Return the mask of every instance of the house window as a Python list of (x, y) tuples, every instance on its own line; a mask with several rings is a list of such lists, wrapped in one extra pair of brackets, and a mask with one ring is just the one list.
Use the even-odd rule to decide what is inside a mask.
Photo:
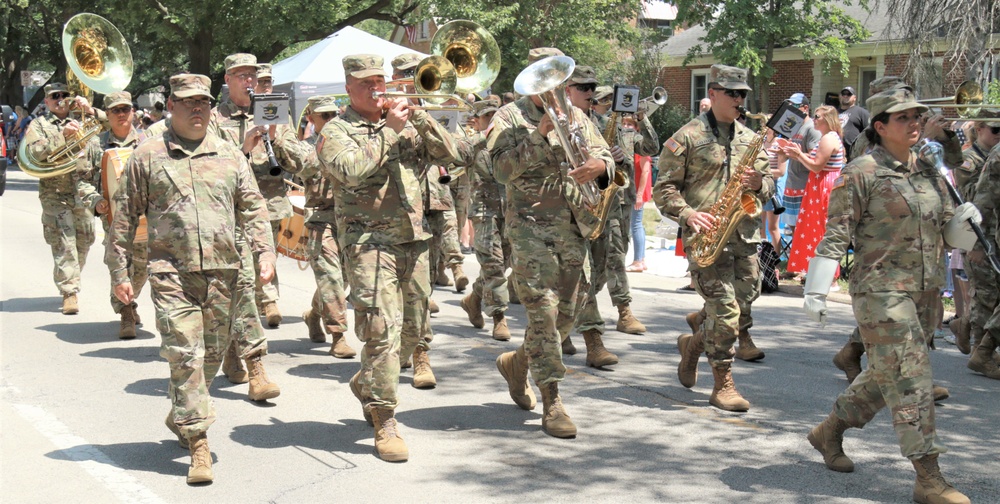
[(692, 113), (697, 114), (699, 113), (699, 105), (700, 101), (708, 96), (708, 69), (701, 70), (696, 70), (692, 72), (691, 91), (691, 107)]
[(875, 80), (877, 73), (874, 68), (861, 69), (861, 80), (859, 89), (860, 95), (857, 103), (862, 106), (872, 94), (871, 91), (871, 83)]
[(672, 21), (667, 19), (640, 19), (639, 22), (640, 27), (645, 28), (654, 28), (659, 30), (668, 36), (673, 33), (672, 25)]

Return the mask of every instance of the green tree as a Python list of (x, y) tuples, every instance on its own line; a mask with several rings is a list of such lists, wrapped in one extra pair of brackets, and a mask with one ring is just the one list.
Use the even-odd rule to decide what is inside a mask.
[[(784, 0), (728, 0), (724, 1), (678, 0), (678, 25), (702, 25), (706, 31), (701, 43), (691, 48), (684, 63), (709, 51), (720, 63), (749, 68), (751, 85), (755, 89), (754, 102), (747, 105), (754, 111), (760, 110), (760, 105), (768, 103), (768, 82), (774, 73), (773, 54), (775, 49), (794, 46), (802, 47), (804, 59), (822, 58), (828, 70), (833, 63), (842, 63), (843, 72), (847, 73), (849, 60), (846, 50), (849, 44), (867, 39), (870, 34), (859, 21), (847, 15), (840, 6), (850, 5), (851, 1), (811, 0), (804, 1)], [(868, 0), (858, 0), (859, 4), (867, 8)]]

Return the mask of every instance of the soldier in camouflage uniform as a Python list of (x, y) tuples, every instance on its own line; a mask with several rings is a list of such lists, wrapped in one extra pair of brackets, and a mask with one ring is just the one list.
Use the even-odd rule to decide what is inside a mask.
[[(535, 397), (527, 380), (528, 368), (541, 391), (543, 403), (542, 428), (549, 435), (562, 438), (575, 437), (577, 430), (562, 404), (558, 386), (565, 374), (560, 341), (568, 335), (591, 289), (587, 241), (584, 237), (598, 222), (584, 210), (580, 185), (595, 182), (600, 187), (607, 187), (615, 164), (606, 144), (594, 125), (581, 110), (571, 106), (572, 120), (578, 125), (591, 155), (582, 166), (567, 168), (565, 151), (539, 96), (526, 96), (501, 108), (494, 116), (487, 147), (492, 159), (496, 181), (506, 185), (509, 210), (506, 223), (512, 249), (512, 263), (519, 297), (527, 312), (528, 323), (523, 344), (515, 351), (502, 354), (497, 360), (497, 367), (508, 384), (510, 395), (519, 407), (530, 410), (535, 406)], [(562, 54), (557, 48), (537, 48), (529, 53), (529, 61)]]
[(945, 451), (936, 434), (930, 361), (927, 343), (940, 316), (935, 305), (944, 279), (944, 253), (946, 247), (970, 248), (969, 235), (975, 240), (967, 221), (978, 221), (979, 213), (971, 203), (955, 208), (937, 168), (918, 159), (912, 148), (920, 138), (920, 114), (928, 108), (916, 102), (910, 87), (897, 87), (871, 97), (866, 103), (871, 113), (870, 154), (852, 161), (832, 189), (827, 231), (810, 265), (805, 288), (804, 309), (813, 319), (825, 324), (827, 295), (840, 260), (854, 236), (855, 263), (849, 280), (854, 312), (869, 356), (869, 365), (838, 398), (830, 415), (807, 435), (810, 442), (823, 456), (827, 466), (833, 471), (852, 472), (855, 464), (843, 453), (842, 438), (847, 428), (866, 426), (882, 408), (888, 406), (903, 455), (912, 461), (918, 475), (912, 498), (917, 502), (970, 502), (945, 481), (938, 466), (937, 455)]
[[(53, 277), (62, 297), (62, 313), (75, 315), (79, 310), (77, 295), (81, 287), (80, 277), (90, 247), (95, 241), (93, 213), (80, 199), (77, 192), (78, 174), (75, 170), (59, 176), (44, 178), (39, 181), (39, 197), (42, 207), (42, 217), (43, 233), (46, 243), (50, 245), (54, 261)], [(30, 122), (22, 141), (35, 159), (44, 160), (54, 151), (64, 146), (80, 130), (80, 123), (69, 116), (69, 94), (65, 85), (61, 83), (50, 83), (44, 88), (47, 113)], [(76, 103), (88, 114), (95, 115), (95, 111), (83, 98), (78, 97)]]
[[(400, 436), (394, 413), (396, 407), (401, 353), (414, 351), (421, 339), (422, 329), (429, 330), (427, 299), (431, 290), (427, 259), (429, 234), (424, 226), (423, 198), (419, 180), (428, 165), (424, 160), (435, 159), (446, 164), (458, 155), (451, 135), (423, 110), (410, 109), (405, 100), (374, 97), (373, 93), (386, 91), (382, 56), (362, 54), (344, 57), (343, 62), (351, 104), (342, 115), (327, 122), (316, 145), (324, 176), (332, 180), (337, 191), (336, 215), (339, 239), (350, 288), (350, 299), (355, 311), (355, 331), (364, 345), (361, 352), (362, 369), (349, 381), (352, 391), (362, 403), (364, 414), (375, 427), (375, 445), (380, 457), (388, 461), (402, 461), (408, 459), (408, 449)], [(413, 355), (417, 364), (422, 350)]]
[[(309, 329), (310, 340), (319, 343), (325, 342), (324, 326), (331, 336), (332, 344), (329, 352), (333, 357), (345, 359), (352, 358), (357, 354), (347, 343), (345, 337), (348, 327), (346, 316), (346, 299), (340, 250), (337, 240), (336, 217), (335, 213), (336, 193), (331, 180), (320, 175), (320, 166), (315, 147), (319, 135), (313, 135), (300, 142), (293, 131), (289, 128), (282, 128), (274, 142), (274, 151), (283, 166), (293, 166), (303, 180), (305, 189), (305, 206), (311, 209), (307, 219), (309, 261), (317, 283), (311, 306), (303, 315)], [(309, 98), (306, 113), (306, 117), (318, 131), (337, 115), (338, 107), (334, 96), (314, 96)]]
[[(102, 193), (102, 162), (105, 151), (109, 149), (126, 149), (133, 150), (147, 137), (132, 126), (133, 117), (132, 98), (129, 92), (123, 91), (105, 95), (104, 106), (110, 121), (110, 129), (100, 134), (96, 141), (89, 146), (87, 156), (88, 162), (79, 164), (81, 171), (78, 184), (78, 191), (81, 199), (86, 206), (100, 216), (105, 229), (105, 247), (107, 247), (110, 228), (109, 202)], [(111, 305), (115, 313), (120, 314), (120, 323), (119, 338), (124, 339), (136, 338), (136, 326), (139, 322), (136, 302), (126, 306), (115, 296), (112, 288), (110, 294)], [(147, 249), (145, 241), (136, 243), (129, 265), (129, 278), (137, 298), (147, 279)], [(115, 169), (109, 165), (107, 169)]]
[[(269, 175), (268, 159), (261, 138), (264, 128), (253, 124), (248, 88), (256, 88), (258, 69), (255, 55), (238, 53), (225, 58), (225, 78), (229, 91), (229, 98), (213, 109), (209, 131), (241, 149), (249, 161), (258, 185), (266, 188), (262, 193), (267, 201), (269, 218), (272, 224), (272, 240), (276, 239), (277, 225), (281, 218), (291, 214), (291, 208), (284, 190), (283, 178)], [(238, 234), (238, 244), (243, 255), (242, 268), (239, 276), (241, 288), (236, 293), (233, 329), (234, 333), (223, 364), (223, 372), (231, 383), (249, 383), (248, 397), (256, 402), (280, 396), (280, 388), (274, 383), (259, 380), (242, 366), (241, 359), (261, 359), (267, 352), (267, 339), (260, 322), (256, 300), (258, 293), (264, 292), (263, 306), (269, 327), (276, 327), (282, 319), (276, 305), (277, 289), (272, 284), (261, 285), (258, 271), (251, 269), (260, 263), (252, 257), (243, 237)]]
[(169, 128), (163, 135), (142, 143), (131, 156), (122, 179), (122, 189), (114, 194), (114, 217), (106, 255), (116, 295), (125, 306), (133, 301), (135, 292), (129, 278), (128, 263), (133, 254), (135, 230), (141, 215), (148, 219), (150, 284), (157, 322), (162, 339), (160, 355), (170, 363), (169, 395), (172, 406), (165, 422), (192, 454), (187, 483), (212, 482), (212, 459), (205, 434), (216, 418), (209, 391), (213, 377), (218, 371), (230, 334), (232, 301), (237, 289), (241, 258), (236, 235), (245, 231), (248, 243), (260, 261), (261, 280), (267, 282), (273, 274), (275, 257), (267, 217), (266, 203), (258, 190), (245, 157), (236, 147), (208, 132), (210, 119), (210, 80), (202, 75), (180, 74), (171, 78), (168, 109), (173, 114)]
[(505, 270), (510, 264), (511, 251), (505, 233), (506, 190), (494, 177), (492, 160), (489, 153), (485, 148), (487, 139), (486, 132), (499, 105), (499, 99), (487, 99), (474, 102), (473, 122), (476, 133), (458, 144), (470, 144), (475, 151), (475, 161), (469, 172), (473, 190), (470, 215), (475, 231), (474, 249), (480, 266), (480, 272), (472, 287), (472, 291), (462, 300), (461, 305), (475, 328), (484, 328), (483, 305), (494, 321), (492, 337), (500, 341), (508, 341), (511, 337), (505, 316), (509, 300)]
[[(991, 268), (985, 256), (982, 244), (977, 242), (973, 250), (967, 253), (965, 267), (972, 283), (971, 295), (973, 302), (971, 317), (972, 335), (974, 346), (967, 367), (990, 378), (1000, 379), (1000, 354), (995, 353), (1000, 343), (1000, 285), (1000, 277)], [(982, 228), (988, 240), (994, 243), (994, 250), (1000, 250), (997, 231), (1000, 218), (1000, 152), (995, 146), (989, 153), (974, 188), (970, 193), (973, 203), (981, 210), (983, 217)], [(994, 138), (997, 136), (989, 131)]]
[[(774, 194), (775, 186), (769, 170), (766, 153), (761, 149), (751, 166), (738, 167), (756, 134), (735, 120), (741, 115), (738, 109), (751, 89), (746, 82), (746, 70), (723, 65), (712, 65), (709, 82), (709, 96), (712, 102), (712, 108), (685, 125), (666, 141), (659, 162), (659, 177), (652, 194), (660, 212), (681, 224), (685, 250), (691, 250), (690, 243), (694, 235), (713, 226), (718, 218), (706, 212), (719, 198), (731, 177), (741, 177), (744, 187), (755, 193), (761, 205)], [(709, 266), (699, 267), (688, 253), (689, 267), (695, 288), (705, 301), (704, 310), (689, 315), (688, 320), (695, 334), (682, 334), (678, 339), (681, 360), (677, 374), (683, 385), (690, 388), (696, 384), (698, 359), (703, 350), (707, 353), (715, 381), (710, 403), (718, 408), (731, 411), (748, 411), (750, 404), (737, 391), (732, 379), (733, 345), (739, 337), (741, 347), (755, 348), (747, 331), (752, 325), (751, 304), (759, 296), (760, 282), (757, 249), (760, 239), (761, 217), (744, 217), (726, 243), (717, 246), (725, 247), (716, 261)]]

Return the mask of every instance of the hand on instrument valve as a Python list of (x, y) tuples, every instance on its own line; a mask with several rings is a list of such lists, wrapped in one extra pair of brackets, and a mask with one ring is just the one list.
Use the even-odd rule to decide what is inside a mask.
[(760, 190), (762, 186), (762, 179), (763, 175), (759, 172), (751, 168), (749, 168), (742, 173), (741, 180), (743, 185), (755, 192)]
[(549, 115), (545, 114), (540, 121), (538, 127), (537, 126), (538, 133), (545, 137), (547, 137), (550, 132), (554, 130), (554, 125)]
[(811, 259), (806, 278), (806, 283), (804, 287), (804, 299), (803, 308), (809, 318), (825, 326), (827, 319), (827, 305), (826, 300), (839, 265), (838, 261), (828, 258), (816, 256)]
[(104, 215), (109, 211), (110, 205), (108, 201), (102, 198), (95, 206), (95, 213), (98, 215)]
[(390, 128), (397, 133), (400, 133), (404, 128), (411, 114), (411, 110), (406, 100), (399, 98), (395, 98), (388, 101), (388, 106), (385, 120), (386, 126)]
[(90, 104), (86, 98), (82, 96), (75, 96), (74, 102), (79, 110), (83, 112), (87, 115), (95, 115), (95, 109)]
[(568, 175), (573, 178), (577, 183), (582, 184), (595, 180), (600, 176), (607, 173), (607, 164), (602, 160), (595, 158), (588, 158), (586, 162), (581, 166), (569, 171)]
[(265, 261), (260, 262), (260, 275), (259, 275), (261, 283), (264, 284), (270, 283), (274, 277), (275, 273), (275, 267), (273, 263)]
[(127, 305), (130, 305), (134, 299), (134, 294), (132, 286), (128, 280), (123, 283), (115, 286), (114, 291), (115, 296), (123, 303)]
[(261, 140), (261, 137), (264, 131), (264, 126), (256, 126), (246, 131), (246, 132), (243, 144), (241, 148), (244, 154), (249, 154), (258, 144)]
[(926, 118), (926, 120), (923, 126), (921, 137), (928, 138), (941, 142), (947, 141), (949, 137), (945, 132), (951, 130), (950, 121), (940, 114), (935, 114)]
[(64, 138), (69, 139), (73, 138), (80, 130), (80, 122), (73, 120), (68, 123), (64, 127), (62, 131)]
[(626, 157), (624, 152), (619, 146), (615, 145), (615, 146), (610, 147), (610, 152), (616, 164), (624, 162)]
[(695, 212), (689, 216), (686, 222), (686, 225), (691, 227), (695, 233), (699, 233), (703, 230), (710, 229), (715, 223), (716, 219), (712, 214), (704, 212)]

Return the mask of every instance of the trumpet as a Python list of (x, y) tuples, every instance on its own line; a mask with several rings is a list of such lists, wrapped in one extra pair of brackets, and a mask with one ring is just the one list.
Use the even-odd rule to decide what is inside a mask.
[(666, 103), (668, 98), (668, 94), (665, 88), (657, 86), (653, 90), (651, 96), (642, 99), (639, 103), (638, 113), (640, 113), (647, 117), (656, 111), (660, 107)]

